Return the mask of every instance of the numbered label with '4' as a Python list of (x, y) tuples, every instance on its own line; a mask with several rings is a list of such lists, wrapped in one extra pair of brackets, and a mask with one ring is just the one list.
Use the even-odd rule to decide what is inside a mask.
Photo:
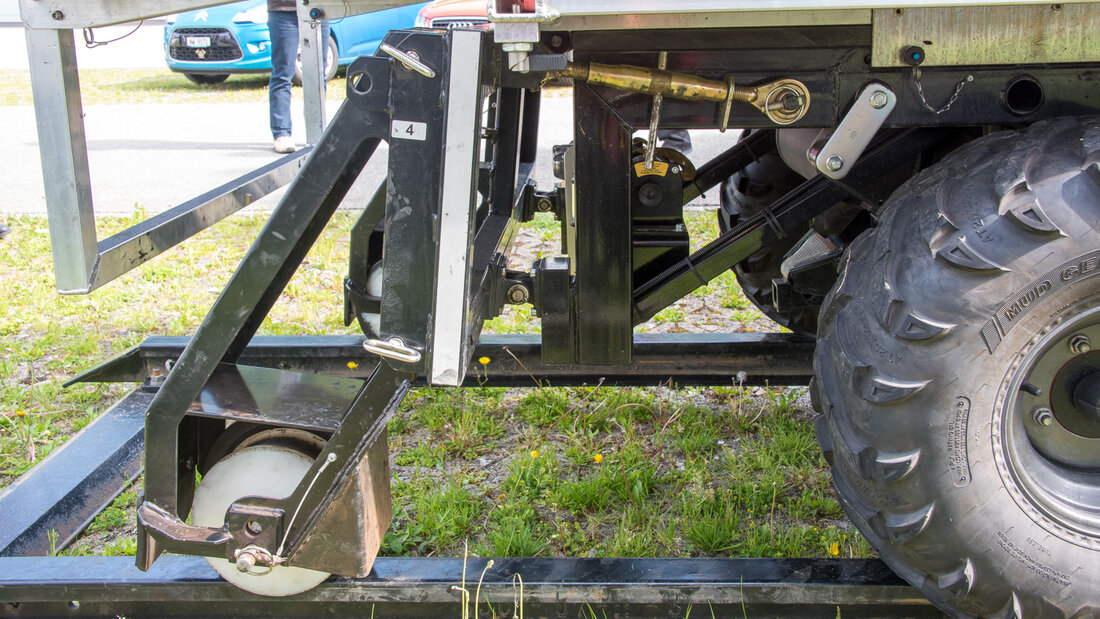
[(426, 140), (427, 128), (426, 123), (410, 121), (397, 120), (393, 120), (391, 126), (391, 138), (421, 141)]

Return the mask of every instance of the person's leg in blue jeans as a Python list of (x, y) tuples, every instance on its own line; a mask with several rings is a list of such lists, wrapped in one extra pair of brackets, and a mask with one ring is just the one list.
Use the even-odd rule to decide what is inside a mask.
[[(275, 151), (282, 153), (294, 152), (295, 148), (291, 138), (292, 122), (290, 111), (291, 87), (297, 61), (299, 46), (299, 32), (296, 11), (269, 11), (268, 20), (271, 41), (272, 63), (272, 72), (269, 84), (269, 97), (270, 125), (275, 144)], [(330, 30), (328, 22), (320, 22), (321, 36), (326, 53)], [(324, 58), (324, 68), (328, 67), (327, 52)]]
[(269, 87), (270, 126), (273, 138), (278, 141), (280, 137), (290, 137), (292, 130), (292, 122), (290, 112), (291, 87), (298, 50), (298, 24), (296, 11), (269, 11), (268, 24), (271, 38), (272, 70)]

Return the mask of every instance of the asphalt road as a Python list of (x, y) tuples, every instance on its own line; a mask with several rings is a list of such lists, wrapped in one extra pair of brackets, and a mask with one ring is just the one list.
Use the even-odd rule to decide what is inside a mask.
[[(140, 208), (153, 215), (278, 158), (271, 148), (266, 103), (93, 105), (84, 108), (93, 201), (97, 214), (129, 214)], [(0, 203), (0, 214), (46, 214), (36, 122), (33, 107), (0, 107), (0, 127), (6, 127), (7, 148), (0, 149), (0, 167), (6, 195)], [(160, 24), (141, 26), (133, 36), (94, 50), (78, 45), (78, 65), (83, 68), (163, 67)], [(571, 142), (572, 102), (567, 94), (552, 92), (544, 97), (536, 180), (542, 189), (553, 185), (549, 156), (553, 145)], [(385, 177), (385, 146), (381, 147), (344, 202), (345, 209), (362, 206)], [(26, 70), (26, 50), (21, 26), (0, 26), (0, 69)], [(692, 131), (695, 149), (691, 157), (698, 165), (732, 144), (737, 132)], [(304, 121), (300, 102), (294, 102), (295, 136), (298, 143), (304, 143)], [(133, 27), (122, 26), (97, 30), (96, 37), (104, 40), (129, 32)], [(717, 191), (695, 201), (692, 206), (716, 206)], [(257, 203), (256, 208), (272, 208), (281, 191)], [(18, 50), (24, 54), (20, 69)], [(337, 107), (330, 105), (329, 114), (335, 113)]]

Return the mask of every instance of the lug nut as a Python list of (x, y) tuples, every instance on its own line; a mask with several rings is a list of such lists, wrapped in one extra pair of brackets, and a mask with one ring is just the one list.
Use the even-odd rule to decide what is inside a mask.
[(1035, 421), (1039, 424), (1045, 426), (1050, 426), (1053, 422), (1053, 416), (1052, 412), (1049, 408), (1041, 407), (1034, 410), (1033, 415)]
[(1068, 345), (1070, 350), (1075, 354), (1082, 354), (1091, 351), (1091, 342), (1089, 337), (1084, 334), (1076, 334), (1069, 339)]
[(873, 92), (870, 98), (870, 104), (875, 109), (883, 109), (889, 103), (889, 98), (886, 92), (880, 90)]
[(838, 155), (830, 155), (826, 160), (826, 166), (828, 170), (833, 171), (837, 171), (841, 170), (844, 166), (844, 161), (842, 157)]

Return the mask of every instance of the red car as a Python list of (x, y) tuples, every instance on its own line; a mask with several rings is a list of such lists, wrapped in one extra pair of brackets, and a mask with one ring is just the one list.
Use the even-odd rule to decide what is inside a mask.
[[(416, 23), (416, 27), (426, 27), (452, 29), (487, 23), (487, 0), (435, 0), (420, 10)], [(521, 0), (520, 4), (525, 12), (534, 10), (534, 0)], [(509, 0), (505, 0), (504, 4), (515, 4)]]
[(452, 29), (487, 23), (487, 2), (483, 0), (436, 0), (421, 9), (416, 21), (416, 27), (444, 28)]

